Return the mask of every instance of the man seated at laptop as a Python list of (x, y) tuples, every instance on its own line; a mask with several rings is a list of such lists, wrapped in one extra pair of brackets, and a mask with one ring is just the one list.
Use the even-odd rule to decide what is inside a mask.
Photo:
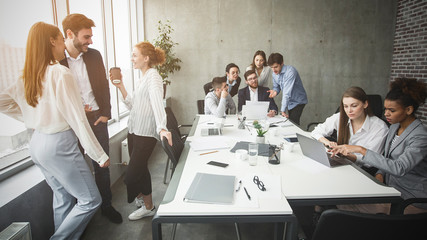
[(258, 86), (258, 76), (254, 70), (248, 70), (244, 75), (246, 81), (247, 87), (240, 89), (238, 93), (238, 111), (241, 112), (242, 108), (246, 101), (263, 101), (270, 102), (267, 116), (272, 117), (276, 115), (278, 111), (278, 108), (273, 98), (269, 98), (269, 88), (261, 86)]
[(206, 115), (214, 115), (217, 117), (224, 117), (227, 109), (229, 114), (236, 114), (236, 108), (235, 104), (233, 100), (228, 92), (228, 87), (226, 79), (219, 77), (215, 77), (212, 82), (213, 91), (209, 92), (205, 97), (205, 102), (204, 111)]

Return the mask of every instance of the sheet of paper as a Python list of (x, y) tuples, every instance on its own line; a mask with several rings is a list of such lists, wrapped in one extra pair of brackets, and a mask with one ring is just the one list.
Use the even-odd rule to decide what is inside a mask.
[(190, 147), (195, 151), (213, 150), (218, 149), (224, 149), (229, 148), (231, 147), (230, 140), (228, 137), (220, 136), (206, 136), (208, 137), (203, 137), (195, 139), (190, 142)]
[[(238, 187), (238, 183), (241, 179), (242, 183), (240, 189), (235, 195), (235, 205), (239, 207), (259, 207), (259, 199), (278, 199), (278, 200), (282, 199), (281, 184), (281, 177), (278, 175), (261, 175), (263, 174), (257, 175), (259, 180), (263, 182), (266, 189), (266, 191), (262, 191), (258, 188), (257, 184), (254, 183), (253, 179), (255, 175), (251, 174), (249, 175), (237, 176), (236, 186), (236, 190)], [(243, 187), (245, 187), (251, 197), (251, 201), (247, 197)]]

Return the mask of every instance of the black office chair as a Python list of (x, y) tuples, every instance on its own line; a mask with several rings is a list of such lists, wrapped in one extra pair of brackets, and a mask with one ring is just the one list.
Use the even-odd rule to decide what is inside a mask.
[[(330, 209), (323, 212), (320, 218), (311, 240), (340, 240), (344, 239), (349, 240), (372, 240), (385, 239), (389, 240), (414, 239), (427, 239), (427, 232), (425, 228), (427, 225), (427, 213), (413, 214), (404, 215), (400, 214), (396, 215), (371, 214), (351, 212), (335, 209)], [(405, 207), (413, 202), (408, 201), (404, 202), (400, 209), (402, 214)], [(427, 202), (427, 199), (421, 199), (421, 201)], [(415, 202), (420, 202), (420, 199), (416, 199)]]
[[(180, 131), (180, 128), (183, 127), (190, 127), (193, 125), (179, 125), (177, 120), (175, 116), (170, 107), (166, 107), (165, 110), (167, 117), (167, 126), (168, 130), (174, 130), (178, 135), (181, 140), (181, 142), (185, 142), (187, 135), (182, 135)], [(163, 182), (166, 184), (166, 180), (168, 173), (170, 158), (171, 157), (168, 157), (165, 170)], [(171, 168), (172, 170), (174, 169), (173, 164)]]
[(167, 139), (165, 138), (162, 139), (162, 146), (172, 163), (172, 176), (178, 162), (184, 147), (184, 143), (181, 138), (179, 134), (173, 129), (168, 130), (171, 132), (173, 145), (171, 147), (169, 144)]
[(205, 93), (205, 95), (209, 93), (209, 92), (213, 90), (212, 86), (212, 82), (207, 82), (209, 83), (204, 84), (203, 88)]
[(198, 114), (204, 114), (204, 100), (197, 100), (197, 104)]

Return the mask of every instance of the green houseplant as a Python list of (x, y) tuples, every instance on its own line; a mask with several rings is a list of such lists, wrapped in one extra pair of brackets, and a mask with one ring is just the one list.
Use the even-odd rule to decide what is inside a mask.
[(158, 22), (158, 29), (159, 35), (154, 41), (154, 46), (160, 48), (164, 50), (166, 56), (166, 60), (164, 64), (156, 67), (159, 73), (163, 80), (164, 86), (168, 85), (172, 82), (168, 78), (169, 74), (173, 74), (175, 71), (179, 71), (181, 68), (180, 64), (182, 60), (175, 56), (174, 47), (179, 44), (173, 41), (171, 37), (171, 33), (175, 30), (171, 27), (171, 23), (168, 19), (165, 24), (161, 21)]
[(255, 121), (254, 120), (253, 125), (256, 130), (258, 138), (259, 137), (264, 137), (265, 135), (266, 132), (267, 134), (268, 128), (267, 130), (263, 130), (262, 126), (258, 121)]

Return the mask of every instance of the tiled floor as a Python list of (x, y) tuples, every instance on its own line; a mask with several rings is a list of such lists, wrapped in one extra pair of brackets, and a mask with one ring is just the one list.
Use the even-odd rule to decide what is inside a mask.
[[(129, 221), (127, 217), (133, 211), (137, 209), (134, 203), (128, 204), (127, 201), (126, 188), (121, 178), (112, 188), (113, 194), (113, 205), (123, 216), (123, 224), (115, 224), (111, 223), (98, 211), (89, 224), (82, 238), (84, 240), (95, 240), (99, 239), (106, 240), (123, 240), (132, 239), (147, 240), (152, 239), (151, 224), (152, 217), (148, 217), (137, 221)], [(193, 239), (214, 240), (218, 240), (237, 239), (234, 224), (225, 223), (223, 224), (178, 224), (175, 239), (182, 239), (189, 240)], [(158, 143), (149, 161), (149, 167), (152, 178), (153, 190), (153, 200), (156, 205), (160, 203), (167, 188), (167, 184), (163, 184), (163, 176), (167, 157), (162, 148), (160, 143)], [(273, 224), (263, 224), (251, 223), (249, 224), (239, 224), (241, 235), (241, 239), (247, 240), (258, 239), (273, 239)], [(162, 228), (163, 239), (170, 239), (172, 224), (164, 224)]]

